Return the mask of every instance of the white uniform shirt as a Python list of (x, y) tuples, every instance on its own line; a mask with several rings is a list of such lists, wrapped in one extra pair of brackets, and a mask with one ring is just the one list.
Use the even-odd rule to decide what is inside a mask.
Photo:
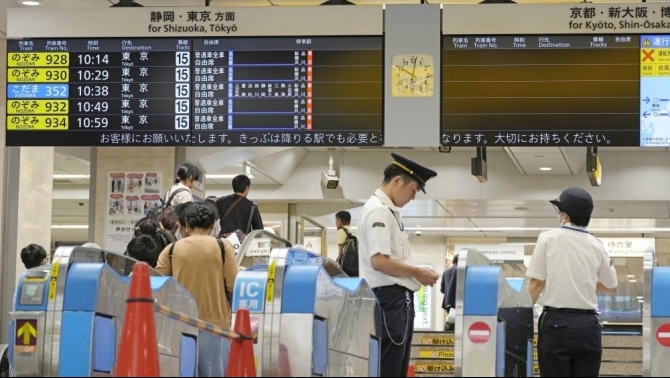
[(414, 278), (390, 276), (374, 270), (371, 265), (371, 257), (378, 253), (389, 256), (394, 259), (412, 266), (412, 261), (408, 238), (403, 229), (401, 215), (396, 207), (384, 192), (378, 189), (372, 197), (365, 203), (358, 225), (357, 230), (359, 245), (359, 275), (367, 281), (372, 288), (384, 286), (399, 285), (413, 291), (418, 291), (422, 285)]
[(540, 234), (527, 271), (526, 276), (546, 282), (538, 304), (556, 308), (563, 308), (597, 310), (598, 306), (596, 287), (598, 279), (606, 288), (613, 288), (617, 286), (617, 278), (615, 269), (610, 263), (610, 259), (605, 247), (598, 239), (588, 233), (585, 228), (572, 225), (547, 231)]

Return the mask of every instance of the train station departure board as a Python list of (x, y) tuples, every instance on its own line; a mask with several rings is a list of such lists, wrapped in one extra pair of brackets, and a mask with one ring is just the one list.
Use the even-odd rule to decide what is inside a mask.
[(41, 39), (8, 41), (7, 130), (6, 145), (11, 146), (288, 146), (378, 146), (383, 144), (382, 89), (382, 37), (274, 37), (270, 38), (206, 38)]
[(444, 36), (442, 62), (442, 109), (441, 144), (446, 146), (640, 146), (640, 59), (641, 55), (639, 35), (536, 35), (474, 36)]

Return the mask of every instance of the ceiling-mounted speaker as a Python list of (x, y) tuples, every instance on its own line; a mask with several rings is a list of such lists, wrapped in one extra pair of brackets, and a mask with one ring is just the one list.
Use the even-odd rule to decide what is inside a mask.
[(478, 182), (482, 183), (487, 182), (487, 160), (486, 147), (477, 147), (477, 156), (471, 159), (471, 174)]

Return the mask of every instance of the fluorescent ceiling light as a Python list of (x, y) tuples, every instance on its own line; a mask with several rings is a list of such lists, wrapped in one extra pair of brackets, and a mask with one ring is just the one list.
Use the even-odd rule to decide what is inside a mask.
[(637, 296), (637, 299), (643, 299), (643, 297), (641, 296)]
[(635, 275), (627, 275), (627, 278), (635, 278)]
[(90, 227), (87, 225), (52, 225), (51, 228), (54, 229), (87, 229)]
[(539, 170), (544, 171), (550, 171), (553, 169), (550, 167), (540, 167)]
[(28, 6), (38, 6), (42, 4), (42, 1), (34, 0), (23, 0), (19, 1), (20, 4)]
[(632, 279), (628, 281), (631, 283), (635, 283), (638, 281), (634, 279)]
[(89, 179), (91, 175), (81, 174), (54, 174), (52, 179)]
[[(207, 174), (206, 177), (208, 179), (232, 179), (239, 175), (236, 174), (218, 174), (220, 175), (214, 174)], [(252, 175), (247, 176), (251, 179), (256, 178)]]

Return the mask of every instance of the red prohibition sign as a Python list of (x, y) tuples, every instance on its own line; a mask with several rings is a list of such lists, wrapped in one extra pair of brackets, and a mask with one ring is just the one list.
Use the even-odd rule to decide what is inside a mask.
[(652, 63), (654, 60), (654, 59), (652, 55), (654, 52), (653, 48), (651, 51), (647, 52), (647, 51), (643, 49), (642, 51), (645, 56), (643, 57), (642, 62), (645, 62), (648, 58)]

